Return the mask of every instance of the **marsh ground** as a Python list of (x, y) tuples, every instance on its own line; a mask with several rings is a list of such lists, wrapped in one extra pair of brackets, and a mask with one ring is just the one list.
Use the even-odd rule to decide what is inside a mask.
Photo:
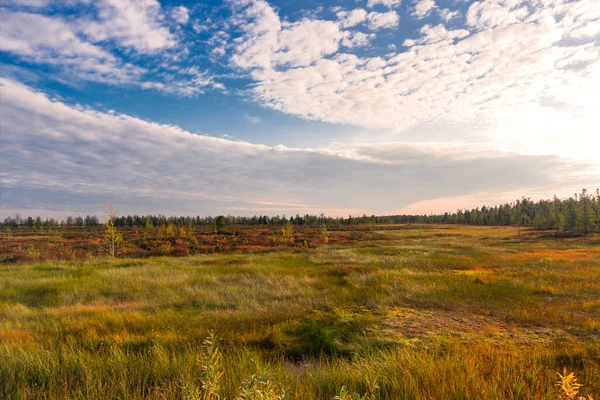
[(516, 228), (443, 226), (375, 226), (375, 234), (365, 235), (351, 243), (336, 243), (310, 248), (242, 254), (217, 254), (171, 257), (53, 261), (0, 265), (0, 398), (96, 399), (115, 398), (193, 398), (199, 395), (207, 372), (205, 339), (211, 330), (219, 340), (222, 357), (216, 368), (223, 372), (217, 393), (223, 398), (235, 399), (248, 376), (258, 371), (289, 399), (330, 399), (342, 389), (375, 399), (557, 399), (554, 383), (562, 368), (576, 372), (584, 392), (600, 398), (600, 236), (559, 240), (527, 229), (519, 239)]

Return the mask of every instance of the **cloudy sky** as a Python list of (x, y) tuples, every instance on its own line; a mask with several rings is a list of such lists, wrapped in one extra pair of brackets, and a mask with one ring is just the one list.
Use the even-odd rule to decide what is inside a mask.
[(490, 0), (467, 2), (460, 0), (397, 0), (291, 1), (237, 0), (215, 1), (159, 0), (3, 0), (0, 8), (0, 216), (19, 212), (24, 215), (100, 214), (109, 199), (124, 213), (207, 214), (266, 214), (325, 213), (330, 215), (440, 212), (485, 204), (499, 204), (525, 195), (536, 199), (570, 195), (584, 187), (600, 187), (600, 5), (597, 0)]

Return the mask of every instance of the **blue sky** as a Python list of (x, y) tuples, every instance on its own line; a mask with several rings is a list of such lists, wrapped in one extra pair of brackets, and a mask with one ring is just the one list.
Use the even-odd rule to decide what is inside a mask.
[(77, 0), (4, 0), (0, 16), (0, 214), (29, 214), (100, 213), (107, 199), (114, 201), (122, 212), (182, 214), (248, 214), (437, 212), (484, 204), (495, 204), (526, 195), (536, 198), (569, 195), (583, 187), (600, 187), (599, 125), (600, 83), (600, 8), (594, 0), (490, 0), (475, 2), (431, 0), (289, 1), (241, 0), (237, 1)]

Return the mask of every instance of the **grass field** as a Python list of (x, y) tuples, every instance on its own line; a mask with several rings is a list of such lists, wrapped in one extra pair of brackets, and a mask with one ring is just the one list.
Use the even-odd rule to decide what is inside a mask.
[[(582, 386), (580, 393), (600, 398), (600, 236), (559, 240), (527, 230), (518, 238), (516, 228), (447, 226), (423, 227), (377, 227), (377, 232), (352, 242), (245, 254), (225, 253), (193, 256), (52, 261), (0, 265), (0, 398), (13, 399), (196, 399), (277, 398), (304, 399), (361, 398), (378, 399), (557, 399), (557, 372), (574, 371)], [(205, 342), (212, 331), (215, 338)]]

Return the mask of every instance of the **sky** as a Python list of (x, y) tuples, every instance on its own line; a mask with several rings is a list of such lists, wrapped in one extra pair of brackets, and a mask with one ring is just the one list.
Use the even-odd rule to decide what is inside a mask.
[(123, 213), (182, 215), (326, 214), (345, 215), (449, 212), (462, 208), (505, 203), (524, 196), (534, 199), (569, 196), (585, 187), (591, 191), (600, 185), (600, 5), (597, 0), (481, 0), (412, 0), (276, 1), (254, 0), (197, 1), (182, 0), (3, 0), (0, 6), (0, 216), (101, 214), (109, 200)]

